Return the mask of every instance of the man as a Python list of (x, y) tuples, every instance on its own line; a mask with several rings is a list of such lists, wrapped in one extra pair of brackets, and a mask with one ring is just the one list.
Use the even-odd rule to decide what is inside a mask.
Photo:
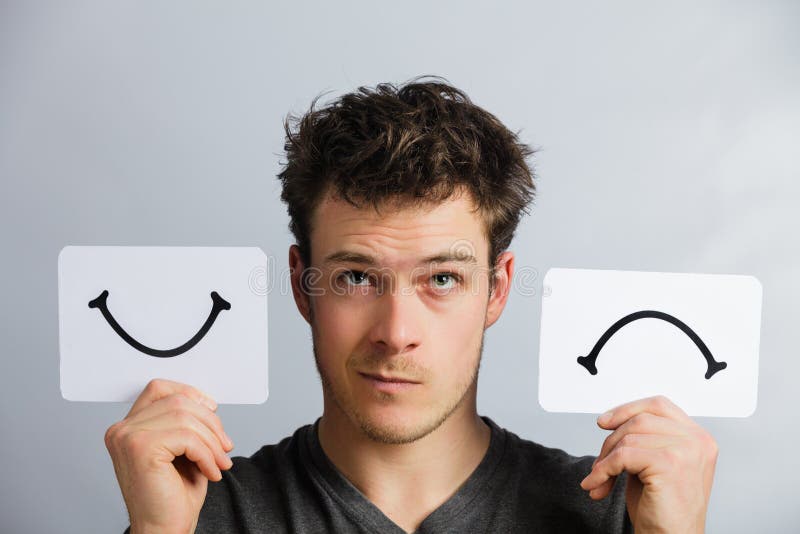
[(462, 92), (437, 79), (360, 89), (285, 125), (287, 162), (280, 176), (296, 243), (288, 251), (294, 297), (300, 313), (311, 326), (314, 354), (324, 393), (323, 416), (277, 444), (264, 447), (250, 458), (226, 456), (233, 446), (215, 413), (216, 403), (191, 386), (156, 379), (148, 385), (125, 418), (108, 429), (106, 441), (131, 519), (131, 532), (421, 532), (632, 532), (703, 532), (717, 453), (715, 440), (663, 396), (640, 400), (616, 408), (597, 424), (611, 431), (597, 457), (577, 457), (521, 439), (476, 412), (476, 390), (484, 331), (497, 321), (509, 296), (515, 256), (507, 250), (519, 220), (535, 194), (532, 173), (525, 160), (532, 152), (493, 116), (472, 103)]

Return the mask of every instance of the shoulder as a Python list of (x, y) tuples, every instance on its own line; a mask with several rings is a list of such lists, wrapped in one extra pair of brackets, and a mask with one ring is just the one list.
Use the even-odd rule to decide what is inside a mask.
[(577, 456), (559, 448), (547, 446), (521, 437), (507, 429), (506, 431), (511, 447), (520, 456), (520, 461), (524, 461), (539, 471), (554, 472), (565, 474), (576, 474), (584, 472), (583, 477), (590, 471), (595, 456), (587, 455)]
[(232, 457), (233, 466), (222, 473), (223, 479), (217, 482), (209, 482), (207, 494), (200, 515), (198, 532), (236, 532), (236, 525), (258, 524), (267, 525), (276, 532), (282, 532), (286, 522), (290, 501), (307, 487), (305, 468), (301, 459), (300, 449), (310, 424), (297, 429), (294, 434), (274, 444), (266, 445), (249, 457), (239, 456)]
[(504, 462), (509, 484), (520, 497), (522, 502), (537, 503), (537, 513), (547, 517), (552, 524), (562, 525), (565, 532), (577, 531), (590, 532), (630, 532), (625, 499), (626, 474), (617, 477), (611, 494), (599, 501), (592, 500), (586, 491), (580, 487), (580, 483), (591, 470), (595, 455), (574, 455), (560, 448), (547, 446), (521, 437), (509, 430), (497, 427), (504, 434), (507, 443)]
[(492, 428), (494, 433), (503, 435), (506, 442), (506, 451), (509, 456), (508, 461), (524, 464), (536, 472), (544, 474), (577, 474), (585, 472), (581, 478), (589, 472), (595, 457), (590, 455), (576, 456), (569, 453), (562, 449), (543, 445), (528, 439), (522, 438), (510, 430), (501, 427), (487, 417), (483, 417)]
[(310, 424), (297, 429), (293, 434), (282, 439), (277, 443), (265, 445), (249, 457), (239, 456), (232, 457), (233, 465), (223, 476), (234, 480), (245, 479), (254, 475), (261, 477), (265, 474), (275, 474), (283, 470), (289, 465), (295, 466), (298, 462), (299, 452)]

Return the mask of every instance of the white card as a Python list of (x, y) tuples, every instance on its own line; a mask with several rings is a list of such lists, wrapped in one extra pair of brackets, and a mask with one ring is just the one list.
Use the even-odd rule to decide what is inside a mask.
[(692, 416), (748, 417), (756, 409), (762, 294), (761, 283), (753, 276), (670, 273), (553, 268), (548, 271), (543, 282), (539, 361), (539, 402), (543, 409), (553, 412), (600, 413), (616, 406), (645, 397), (664, 395)]
[(255, 404), (264, 402), (268, 395), (267, 258), (258, 247), (189, 247), (65, 246), (58, 256), (60, 377), (62, 397), (76, 401), (133, 401), (152, 378), (163, 378), (189, 384), (209, 394), (219, 403)]

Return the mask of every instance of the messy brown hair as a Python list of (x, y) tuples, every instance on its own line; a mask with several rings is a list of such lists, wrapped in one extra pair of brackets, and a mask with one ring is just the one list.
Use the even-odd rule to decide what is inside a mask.
[(439, 77), (424, 77), (399, 85), (383, 83), (373, 88), (361, 87), (317, 109), (318, 96), (307, 113), (299, 117), (289, 115), (284, 123), (286, 135), (285, 147), (286, 161), (278, 176), (282, 183), (281, 199), (287, 204), (291, 231), (294, 235), (305, 267), (310, 266), (310, 238), (312, 214), (328, 191), (358, 208), (368, 204), (377, 209), (388, 201), (416, 204), (442, 202), (461, 188), (469, 192), (484, 222), (492, 265), (511, 242), (522, 213), (527, 213), (535, 192), (532, 170), (526, 160), (534, 151), (524, 144), (493, 115), (472, 103), (466, 94)]

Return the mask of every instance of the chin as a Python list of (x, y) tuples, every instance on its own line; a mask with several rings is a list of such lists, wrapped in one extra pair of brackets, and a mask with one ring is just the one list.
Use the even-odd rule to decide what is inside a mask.
[(438, 427), (442, 423), (431, 424), (423, 422), (406, 422), (394, 421), (381, 418), (359, 417), (358, 423), (362, 432), (370, 439), (377, 442), (388, 444), (404, 444), (414, 442), (426, 436)]
[(433, 410), (430, 405), (426, 407), (406, 406), (376, 406), (372, 405), (354, 409), (348, 415), (358, 426), (363, 434), (373, 441), (388, 444), (402, 444), (411, 443), (425, 437), (438, 428), (444, 423), (454, 410), (442, 410), (441, 406)]

